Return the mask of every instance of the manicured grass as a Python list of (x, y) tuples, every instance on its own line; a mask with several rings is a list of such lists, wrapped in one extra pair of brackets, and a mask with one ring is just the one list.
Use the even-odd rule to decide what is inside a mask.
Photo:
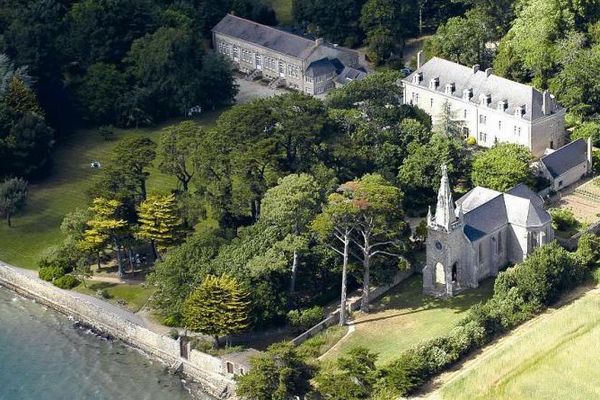
[(356, 329), (339, 347), (327, 354), (326, 359), (330, 360), (338, 357), (354, 347), (361, 346), (379, 354), (378, 365), (382, 365), (396, 358), (405, 350), (424, 340), (436, 337), (449, 331), (464, 315), (471, 306), (490, 297), (493, 290), (493, 279), (485, 280), (478, 289), (466, 291), (448, 300), (438, 299), (422, 295), (422, 277), (417, 274), (400, 284), (387, 295), (375, 303), (373, 311), (369, 314), (358, 313), (354, 316)]
[(292, 0), (264, 0), (266, 4), (270, 5), (275, 11), (278, 20), (280, 24), (284, 25), (288, 25), (293, 22), (292, 9)]
[(457, 376), (441, 387), (440, 391), (442, 399), (534, 399), (539, 400), (562, 399), (579, 400), (600, 398), (600, 370), (597, 363), (600, 358), (600, 293), (595, 289), (568, 305), (556, 310), (552, 310), (522, 327), (474, 360)]
[(145, 305), (152, 294), (153, 290), (148, 286), (102, 282), (87, 282), (87, 287), (85, 287), (81, 284), (77, 288), (73, 289), (78, 292), (90, 295), (95, 296), (98, 290), (104, 290), (108, 295), (108, 300), (117, 303), (125, 303), (128, 309), (133, 312), (137, 312)]
[[(76, 132), (57, 146), (54, 155), (54, 166), (45, 180), (30, 184), (28, 204), (24, 211), (14, 218), (12, 229), (0, 222), (0, 260), (25, 268), (36, 269), (38, 261), (48, 247), (59, 244), (63, 237), (59, 228), (65, 214), (79, 207), (86, 207), (89, 200), (86, 193), (95, 175), (100, 174), (99, 170), (90, 169), (90, 162), (95, 159), (102, 163), (107, 161), (109, 153), (121, 138), (137, 136), (149, 137), (156, 141), (161, 130), (165, 125), (146, 129), (116, 130), (115, 138), (107, 142), (94, 130), (89, 130)], [(149, 192), (164, 192), (176, 187), (175, 179), (160, 173), (153, 168), (148, 183)], [(220, 112), (205, 113), (197, 122), (203, 125), (212, 125)]]
[(298, 346), (298, 352), (308, 358), (315, 359), (324, 354), (338, 342), (348, 331), (348, 327), (336, 325), (330, 327), (327, 329), (310, 338)]

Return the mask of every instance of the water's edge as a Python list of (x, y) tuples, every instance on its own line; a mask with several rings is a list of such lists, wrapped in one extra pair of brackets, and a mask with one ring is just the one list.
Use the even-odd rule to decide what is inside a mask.
[[(119, 399), (142, 400), (189, 400), (195, 397), (186, 381), (168, 371), (167, 366), (155, 358), (118, 340), (110, 340), (98, 336), (91, 330), (78, 325), (64, 314), (4, 287), (0, 286), (0, 383), (0, 400), (40, 399), (51, 400), (63, 400), (68, 397), (91, 400), (115, 400)], [(201, 400), (215, 400), (206, 394)]]
[(60, 289), (39, 279), (28, 271), (24, 271), (0, 262), (0, 285), (21, 295), (44, 305), (61, 314), (72, 317), (85, 326), (92, 328), (96, 332), (108, 337), (115, 338), (127, 345), (138, 350), (168, 366), (171, 372), (175, 372), (186, 378), (193, 392), (201, 391), (214, 397), (234, 399), (235, 384), (233, 380), (216, 372), (221, 368), (219, 359), (196, 352), (192, 354), (194, 358), (184, 359), (179, 356), (179, 343), (170, 338), (165, 337), (149, 331), (134, 320), (136, 316), (100, 300), (89, 296), (78, 294)]

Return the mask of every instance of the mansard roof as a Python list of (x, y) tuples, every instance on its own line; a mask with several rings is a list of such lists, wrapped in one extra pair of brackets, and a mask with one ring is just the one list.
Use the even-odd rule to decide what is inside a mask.
[[(421, 85), (427, 89), (431, 80), (435, 78), (439, 79), (438, 90), (443, 93), (447, 84), (454, 84), (454, 90), (451, 96), (463, 99), (463, 91), (471, 89), (472, 95), (470, 102), (477, 104), (481, 103), (482, 96), (491, 95), (490, 109), (498, 110), (498, 103), (502, 101), (506, 102), (505, 112), (514, 115), (518, 107), (524, 107), (523, 119), (532, 121), (545, 116), (543, 112), (543, 93), (530, 86), (497, 76), (492, 73), (488, 74), (484, 71), (439, 58), (435, 56), (403, 80), (408, 83), (412, 83), (414, 78), (417, 74), (422, 73)], [(551, 98), (551, 112), (555, 113), (563, 108)]]
[(587, 161), (587, 142), (583, 139), (578, 139), (541, 158), (540, 161), (546, 167), (553, 178), (556, 178), (573, 168)]
[(506, 225), (512, 224), (528, 228), (543, 226), (551, 221), (551, 217), (544, 208), (542, 199), (525, 185), (520, 184), (505, 193), (481, 187), (474, 188), (457, 201), (457, 208), (462, 207), (464, 215), (464, 232), (468, 239), (473, 242), (494, 232)]
[(301, 59), (306, 59), (317, 45), (315, 41), (271, 27), (229, 14), (228, 14), (213, 28), (213, 32), (222, 34), (258, 45), (286, 55)]

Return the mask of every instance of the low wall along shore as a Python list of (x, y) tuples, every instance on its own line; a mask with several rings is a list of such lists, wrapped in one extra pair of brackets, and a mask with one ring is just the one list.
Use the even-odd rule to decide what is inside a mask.
[(0, 262), (0, 284), (21, 294), (34, 299), (60, 312), (71, 316), (83, 323), (121, 340), (129, 345), (157, 358), (172, 367), (177, 369), (200, 385), (205, 392), (218, 398), (234, 398), (235, 382), (223, 373), (223, 363), (221, 359), (195, 350), (191, 350), (187, 359), (180, 357), (180, 342), (169, 337), (158, 334), (147, 329), (138, 323), (135, 315), (98, 299), (77, 293), (60, 289), (44, 281), (29, 273)]

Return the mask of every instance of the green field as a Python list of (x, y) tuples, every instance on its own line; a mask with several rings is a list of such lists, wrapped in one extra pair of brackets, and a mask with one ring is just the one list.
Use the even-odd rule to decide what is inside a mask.
[(354, 347), (361, 346), (379, 354), (378, 364), (381, 365), (398, 357), (400, 353), (423, 340), (434, 338), (447, 332), (460, 320), (471, 306), (490, 297), (493, 290), (493, 280), (485, 280), (478, 289), (467, 291), (448, 300), (436, 299), (422, 294), (422, 284), (421, 275), (415, 275), (400, 284), (388, 294), (373, 304), (374, 310), (369, 314), (359, 313), (355, 315), (355, 330), (335, 349), (328, 353), (325, 359), (332, 360)]
[[(17, 266), (31, 269), (35, 268), (40, 257), (48, 247), (58, 244), (62, 239), (59, 228), (64, 215), (78, 207), (86, 207), (89, 201), (86, 191), (98, 170), (90, 169), (90, 161), (95, 160), (105, 163), (111, 150), (121, 138), (132, 136), (140, 136), (149, 137), (156, 141), (163, 126), (146, 129), (117, 130), (113, 140), (106, 141), (94, 130), (77, 132), (58, 145), (54, 154), (54, 166), (45, 180), (31, 185), (27, 208), (13, 219), (13, 227), (9, 228), (6, 224), (0, 224), (0, 260)], [(168, 191), (176, 186), (174, 178), (166, 176), (153, 169), (148, 184), (149, 192)], [(207, 113), (198, 123), (205, 125), (213, 124), (219, 112)]]
[(152, 293), (152, 289), (148, 287), (140, 285), (124, 284), (101, 282), (92, 282), (88, 281), (85, 288), (82, 284), (73, 290), (88, 295), (95, 296), (98, 290), (103, 290), (108, 296), (107, 300), (118, 303), (120, 301), (124, 302), (129, 310), (133, 312), (138, 312), (148, 301)]
[(292, 0), (264, 0), (265, 3), (271, 6), (275, 10), (279, 23), (283, 25), (288, 25), (293, 22), (292, 11)]
[(518, 329), (469, 363), (455, 376), (451, 378), (432, 398), (455, 399), (531, 399), (541, 400), (560, 399), (580, 400), (600, 398), (600, 369), (597, 364), (600, 357), (600, 292), (596, 289), (567, 305), (556, 310), (552, 310)]

